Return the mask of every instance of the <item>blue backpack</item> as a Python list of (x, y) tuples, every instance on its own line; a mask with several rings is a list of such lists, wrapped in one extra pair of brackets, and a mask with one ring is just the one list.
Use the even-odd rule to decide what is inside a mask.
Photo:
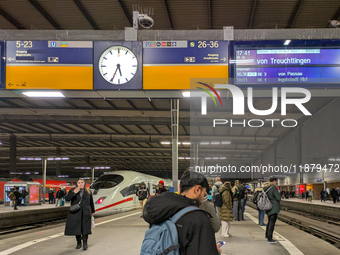
[(159, 224), (154, 224), (151, 228), (146, 231), (144, 239), (142, 245), (140, 255), (167, 255), (165, 254), (174, 255), (179, 255), (179, 246), (177, 229), (175, 224), (181, 217), (190, 212), (196, 210), (202, 210), (195, 206), (190, 206), (181, 210), (174, 215), (171, 220), (167, 220)]

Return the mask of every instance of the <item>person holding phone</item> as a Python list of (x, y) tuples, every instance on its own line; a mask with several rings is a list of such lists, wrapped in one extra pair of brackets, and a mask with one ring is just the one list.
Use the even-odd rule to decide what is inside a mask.
[(79, 204), (80, 208), (76, 211), (73, 212), (69, 211), (68, 212), (67, 220), (65, 228), (65, 235), (70, 236), (76, 236), (77, 244), (76, 249), (80, 249), (82, 247), (81, 240), (83, 240), (83, 250), (87, 250), (88, 246), (87, 244), (88, 236), (91, 232), (91, 217), (94, 215), (95, 211), (92, 193), (85, 185), (85, 182), (83, 178), (79, 178), (76, 183), (76, 187), (71, 189), (68, 193), (66, 197), (66, 201), (71, 201), (71, 206), (74, 205)]

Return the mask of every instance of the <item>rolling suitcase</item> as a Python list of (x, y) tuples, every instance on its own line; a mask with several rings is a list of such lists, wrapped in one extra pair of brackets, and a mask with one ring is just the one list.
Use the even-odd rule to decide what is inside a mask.
[(64, 206), (64, 200), (60, 200), (60, 206)]

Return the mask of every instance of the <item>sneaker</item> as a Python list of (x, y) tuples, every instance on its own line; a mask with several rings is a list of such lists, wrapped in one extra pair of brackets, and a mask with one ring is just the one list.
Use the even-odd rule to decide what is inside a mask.
[(267, 243), (273, 244), (277, 243), (277, 241), (273, 239), (274, 240), (268, 240)]
[(260, 224), (260, 226), (267, 226), (267, 225), (263, 223), (264, 224)]
[(226, 237), (227, 238), (231, 236), (229, 235), (222, 235), (222, 237)]
[(14, 208), (14, 210), (18, 210), (18, 208)]

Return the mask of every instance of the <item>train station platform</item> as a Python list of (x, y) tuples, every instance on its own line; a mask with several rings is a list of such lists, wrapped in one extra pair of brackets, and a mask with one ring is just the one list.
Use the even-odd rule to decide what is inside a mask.
[(55, 204), (41, 204), (43, 205), (19, 206), (18, 205), (18, 210), (14, 210), (14, 208), (10, 206), (0, 206), (0, 229), (25, 225), (39, 222), (48, 221), (59, 219), (66, 218), (69, 208), (69, 204), (60, 207), (60, 206), (56, 207)]
[(298, 199), (292, 198), (294, 199), (285, 199), (281, 200), (281, 204), (282, 206), (290, 209), (291, 210), (295, 210), (314, 214), (337, 218), (340, 218), (340, 203), (338, 203), (334, 204), (333, 201), (329, 200), (325, 202), (321, 202), (320, 200), (312, 200), (312, 202), (309, 202), (304, 199)]
[[(92, 231), (93, 234), (89, 236), (89, 249), (85, 251), (75, 249), (76, 242), (74, 237), (64, 236), (64, 232), (65, 224), (54, 225), (53, 227), (47, 227), (37, 230), (30, 230), (20, 235), (20, 239), (15, 233), (4, 236), (0, 236), (0, 244), (2, 248), (0, 255), (50, 254), (52, 250), (54, 254), (105, 254), (134, 255), (140, 254), (140, 249), (144, 236), (145, 232), (148, 228), (148, 224), (140, 217), (139, 211), (134, 210), (127, 212), (121, 213), (96, 219), (96, 227)], [(231, 236), (228, 238), (222, 238), (219, 231), (216, 235), (216, 241), (224, 241), (228, 242), (222, 248), (222, 253), (227, 255), (236, 254), (269, 255), (269, 254), (284, 255), (288, 254), (297, 255), (332, 255), (339, 254), (339, 250), (330, 244), (295, 228), (280, 221), (277, 221), (274, 237), (279, 242), (276, 244), (269, 244), (264, 239), (265, 227), (257, 226), (257, 211), (246, 206), (245, 221), (236, 222), (232, 222), (231, 227)]]

